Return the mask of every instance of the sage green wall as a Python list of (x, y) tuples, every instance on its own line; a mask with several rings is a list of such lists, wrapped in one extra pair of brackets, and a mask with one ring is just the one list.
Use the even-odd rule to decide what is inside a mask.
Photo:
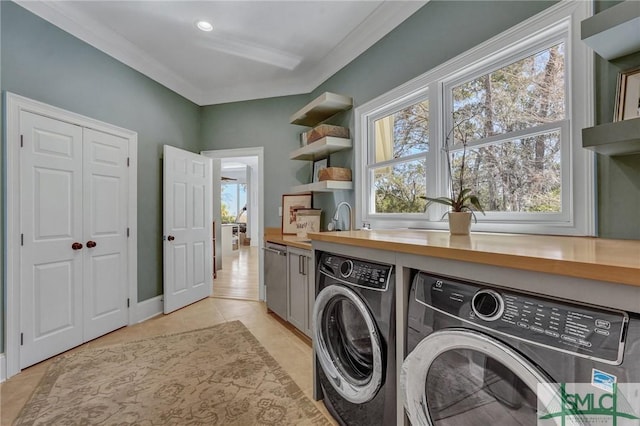
[[(298, 146), (297, 134), (307, 128), (288, 124), (288, 117), (306, 103), (324, 91), (346, 94), (353, 97), (356, 107), (412, 79), (537, 13), (555, 3), (539, 1), (442, 1), (432, 0), (397, 28), (308, 95), (277, 99), (277, 108), (272, 108), (269, 100), (227, 104), (203, 107), (202, 136), (207, 148), (225, 143), (225, 147), (255, 146), (261, 142), (243, 136), (273, 132), (275, 137), (268, 136), (269, 144), (265, 144), (266, 201), (265, 226), (279, 226), (279, 219), (274, 214), (280, 202), (279, 196), (295, 184), (308, 182), (308, 173), (298, 173), (304, 162), (291, 161), (295, 166), (286, 164), (289, 152)], [(339, 201), (347, 200), (353, 205), (353, 193), (348, 190), (314, 195), (314, 207), (322, 207), (324, 227)], [(330, 156), (331, 165), (353, 168), (353, 151), (345, 151)], [(353, 110), (332, 118), (332, 124), (353, 126)], [(236, 130), (239, 137), (234, 138)]]
[(281, 205), (281, 195), (290, 192), (290, 187), (301, 182), (309, 182), (311, 170), (308, 162), (288, 161), (289, 153), (299, 147), (298, 133), (306, 129), (298, 126), (287, 125), (290, 115), (307, 102), (308, 95), (299, 95), (208, 106), (202, 108), (201, 125), (202, 150), (242, 148), (264, 146), (264, 211), (265, 227), (280, 227), (280, 219), (277, 208)]
[[(606, 238), (629, 239), (640, 239), (640, 221), (638, 212), (640, 212), (640, 154), (615, 157), (598, 155), (598, 214), (599, 236)], [(615, 103), (618, 72), (640, 66), (640, 52), (608, 62), (596, 54), (596, 124), (612, 122)], [(613, 6), (620, 2), (598, 1), (595, 5), (595, 11), (599, 12)]]
[(196, 105), (129, 67), (34, 15), (12, 2), (1, 1), (2, 89), (58, 107), (138, 132), (138, 300), (142, 301), (162, 293), (162, 179), (161, 157), (163, 144), (169, 144), (196, 152), (200, 147), (199, 132), (200, 108)]

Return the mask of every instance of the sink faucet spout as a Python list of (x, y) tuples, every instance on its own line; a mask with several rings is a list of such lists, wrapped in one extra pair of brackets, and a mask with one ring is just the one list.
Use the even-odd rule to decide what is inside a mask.
[(352, 208), (348, 202), (344, 201), (340, 202), (336, 208), (334, 215), (332, 219), (336, 224), (337, 224), (339, 217), (339, 213), (342, 206), (346, 206), (348, 210), (349, 216), (349, 224), (348, 229), (349, 231), (353, 230), (352, 225), (353, 227)]

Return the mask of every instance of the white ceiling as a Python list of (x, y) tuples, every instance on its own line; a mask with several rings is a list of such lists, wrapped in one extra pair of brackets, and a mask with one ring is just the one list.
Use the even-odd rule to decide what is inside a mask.
[[(262, 0), (206, 1), (142, 1), (138, 0), (122, 1), (93, 0), (87, 1), (23, 1), (16, 3), (200, 105), (214, 104), (310, 92), (397, 26), (428, 1), (371, 0), (273, 1)], [(204, 18), (213, 24), (214, 30), (208, 33), (197, 30), (194, 23)]]

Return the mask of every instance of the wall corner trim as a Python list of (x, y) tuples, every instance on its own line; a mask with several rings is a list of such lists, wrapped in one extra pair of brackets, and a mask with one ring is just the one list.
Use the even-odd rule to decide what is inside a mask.
[(3, 353), (1, 354), (0, 355), (0, 383), (4, 382), (6, 379), (6, 358), (4, 353)]
[(140, 323), (157, 316), (163, 314), (163, 297), (164, 296), (160, 295), (137, 303), (136, 311), (137, 317), (135, 322)]

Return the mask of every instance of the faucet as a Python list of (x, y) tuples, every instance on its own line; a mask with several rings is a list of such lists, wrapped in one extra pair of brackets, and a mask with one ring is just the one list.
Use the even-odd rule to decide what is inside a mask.
[(349, 225), (348, 230), (351, 231), (353, 222), (352, 217), (352, 208), (348, 202), (344, 201), (338, 204), (335, 211), (332, 221), (333, 229), (336, 229), (338, 220), (339, 218), (339, 213), (340, 209), (342, 206), (346, 206), (348, 210), (349, 214)]

